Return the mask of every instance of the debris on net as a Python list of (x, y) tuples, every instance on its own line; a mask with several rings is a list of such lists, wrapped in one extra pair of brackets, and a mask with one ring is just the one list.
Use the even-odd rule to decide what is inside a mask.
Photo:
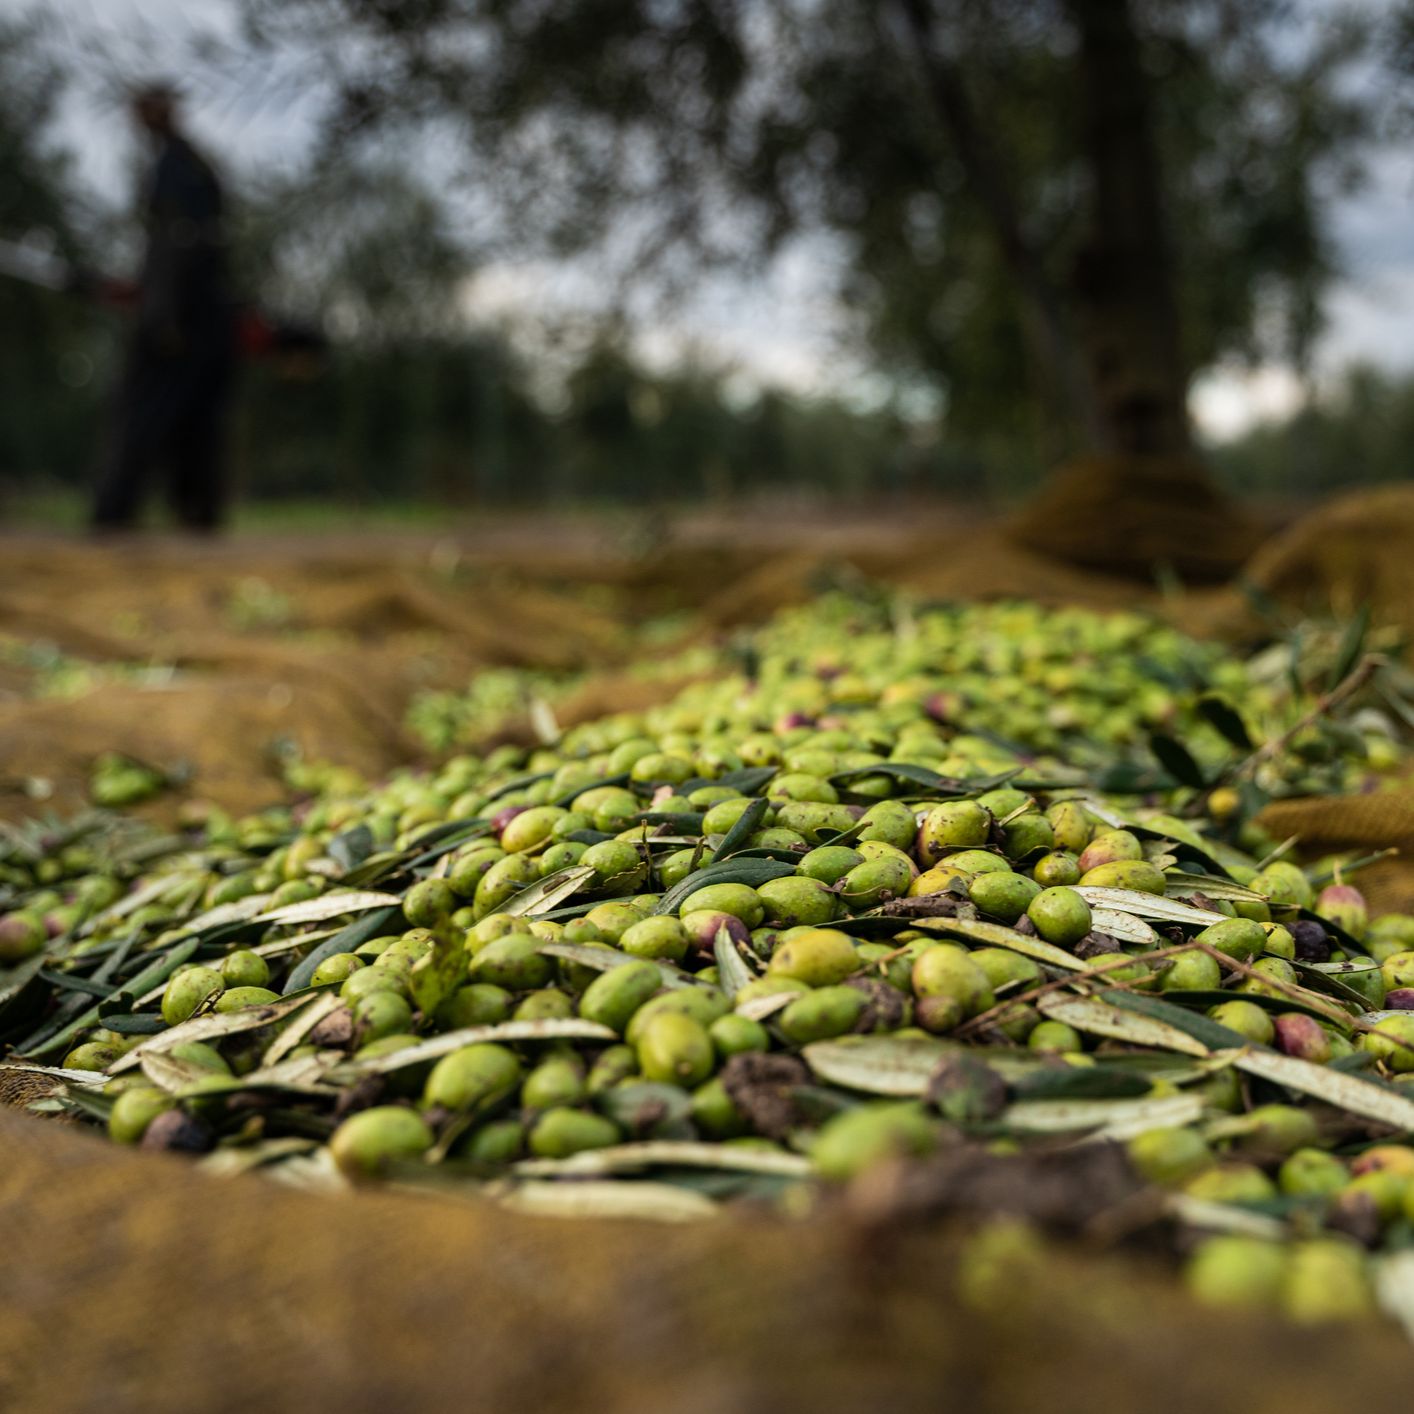
[[(1353, 858), (1301, 867), (1251, 822), (1272, 791), (1302, 786), (1309, 760), (1287, 749), (1327, 718), (1255, 691), (1244, 668), (1137, 618), (1044, 613), (1026, 605), (899, 613), (883, 628), (828, 621), (841, 606), (784, 617), (757, 637), (739, 674), (686, 689), (664, 707), (586, 722), (535, 751), (505, 747), (365, 791), (343, 773), (297, 768), (298, 800), (237, 822), (216, 813), (169, 837), (102, 813), (7, 831), (0, 863), (0, 1029), (14, 1073), (54, 1082), (31, 1108), (85, 1117), (121, 1143), (191, 1152), (222, 1173), (254, 1169), (315, 1188), (376, 1181), (473, 1193), (529, 1212), (696, 1219), (737, 1201), (791, 1210), (805, 1193), (843, 1184), (864, 1211), (1013, 1211), (1056, 1228), (1176, 1233), (1194, 1290), (1214, 1302), (1275, 1306), (1302, 1320), (1362, 1316), (1380, 1300), (1408, 1320), (1401, 1251), (1414, 1224), (1414, 916), (1370, 916)], [(1363, 718), (1333, 758), (1350, 776), (1402, 761), (1398, 737)], [(1322, 701), (1334, 712), (1375, 673), (1358, 648)]]

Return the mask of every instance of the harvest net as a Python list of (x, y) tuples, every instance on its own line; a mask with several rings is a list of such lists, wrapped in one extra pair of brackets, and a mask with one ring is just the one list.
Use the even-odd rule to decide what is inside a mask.
[[(1331, 1345), (1273, 1323), (1200, 1313), (1146, 1266), (1085, 1250), (980, 1252), (954, 1229), (901, 1220), (891, 1199), (805, 1224), (745, 1214), (677, 1228), (608, 1221), (573, 1225), (448, 1201), (359, 1192), (333, 1201), (248, 1178), (217, 1184), (179, 1160), (117, 1150), (67, 1126), (0, 1112), (0, 1407), (20, 1409), (436, 1408), (684, 1410), (935, 1408), (942, 1388), (977, 1410), (1047, 1405), (1050, 1409), (1151, 1408), (1308, 1408), (1317, 1389), (1373, 1410), (1404, 1404), (1391, 1362), (1407, 1359), (1393, 1330), (1366, 1328)], [(278, 793), (278, 743), (376, 775), (418, 753), (402, 718), (411, 695), (493, 665), (569, 669), (627, 661), (635, 612), (681, 608), (699, 575), (702, 558), (584, 560), (544, 576), (487, 557), (445, 575), (423, 555), (371, 570), (357, 557), (144, 556), (49, 545), (10, 553), (0, 628), (14, 643), (54, 645), (50, 660), (10, 656), (0, 727), (11, 817), (46, 808), (79, 804), (94, 756), (113, 748), (146, 760), (190, 760), (201, 795), (242, 811)], [(1149, 606), (1187, 629), (1247, 642), (1259, 621), (1249, 596), (1233, 587), (1174, 596), (1061, 564), (986, 530), (824, 555), (716, 550), (718, 591), (697, 607), (709, 633), (754, 621), (844, 575), (887, 580), (934, 598), (1026, 597), (1098, 608)], [(1278, 603), (1306, 613), (1370, 606), (1373, 621), (1414, 629), (1414, 495), (1392, 490), (1349, 498), (1279, 536), (1249, 562), (1248, 579)], [(1370, 796), (1272, 803), (1261, 823), (1313, 852), (1401, 850), (1360, 877), (1376, 910), (1414, 909), (1414, 790), (1389, 789)], [(562, 726), (663, 698), (679, 683), (598, 673), (555, 710)], [(76, 663), (96, 675), (93, 691), (41, 693), (35, 682)], [(6, 1104), (23, 1103), (28, 1086), (7, 1076)]]

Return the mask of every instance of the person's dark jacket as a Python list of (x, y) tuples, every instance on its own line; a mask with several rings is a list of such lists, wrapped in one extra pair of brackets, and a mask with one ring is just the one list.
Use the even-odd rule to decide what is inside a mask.
[(146, 251), (141, 275), (138, 317), (139, 338), (150, 354), (182, 356), (226, 346), (230, 337), (231, 307), (222, 221), (223, 201), (221, 186), (211, 166), (180, 135), (167, 137), (153, 167), (145, 203)]

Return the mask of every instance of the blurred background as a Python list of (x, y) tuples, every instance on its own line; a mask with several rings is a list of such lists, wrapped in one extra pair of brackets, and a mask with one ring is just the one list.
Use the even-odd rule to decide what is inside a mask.
[(140, 150), (125, 107), (134, 83), (176, 81), (191, 139), (222, 173), (239, 297), (328, 337), (322, 358), (248, 360), (239, 380), (231, 439), (234, 482), (246, 521), (293, 524), (333, 506), (416, 520), (498, 506), (682, 505), (786, 494), (892, 503), (928, 495), (1004, 507), (1037, 486), (1057, 463), (1119, 453), (1208, 468), (1226, 490), (1272, 507), (1406, 476), (1414, 433), (1413, 6), (1373, 0), (963, 0), (943, 6), (922, 0), (557, 0), (0, 0), (0, 239), (9, 243), (10, 275), (0, 275), (0, 471), (12, 520), (78, 523), (125, 332), (123, 313), (15, 274), (70, 266), (131, 277), (140, 257)]

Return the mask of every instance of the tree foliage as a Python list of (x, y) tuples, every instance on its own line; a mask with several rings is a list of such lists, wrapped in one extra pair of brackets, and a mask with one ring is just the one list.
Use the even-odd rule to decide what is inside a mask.
[[(1304, 357), (1320, 327), (1321, 296), (1335, 268), (1326, 199), (1355, 181), (1374, 115), (1370, 95), (1348, 81), (1352, 64), (1369, 55), (1370, 27), (1358, 9), (1281, 0), (1019, 0), (890, 0), (870, 6), (839, 0), (563, 0), (551, 6), (523, 0), (247, 0), (251, 39), (265, 45), (302, 44), (327, 56), (327, 142), (332, 151), (387, 131), (456, 133), (464, 178), (486, 197), (501, 245), (589, 254), (641, 290), (649, 274), (671, 291), (708, 263), (758, 264), (794, 238), (827, 236), (844, 255), (841, 295), (883, 366), (947, 389), (950, 425), (963, 431), (1074, 419), (1026, 319), (1027, 288), (1008, 242), (1057, 300), (1066, 337), (1074, 336), (1077, 282), (1092, 232), (1096, 174), (1086, 128), (1087, 70), (1077, 57), (1088, 15), (1127, 8), (1152, 116), (1165, 224), (1172, 240), (1183, 374), (1227, 357)], [(929, 96), (938, 77), (971, 122), (973, 141)], [(1005, 190), (1013, 231), (1002, 231), (987, 187)]]

